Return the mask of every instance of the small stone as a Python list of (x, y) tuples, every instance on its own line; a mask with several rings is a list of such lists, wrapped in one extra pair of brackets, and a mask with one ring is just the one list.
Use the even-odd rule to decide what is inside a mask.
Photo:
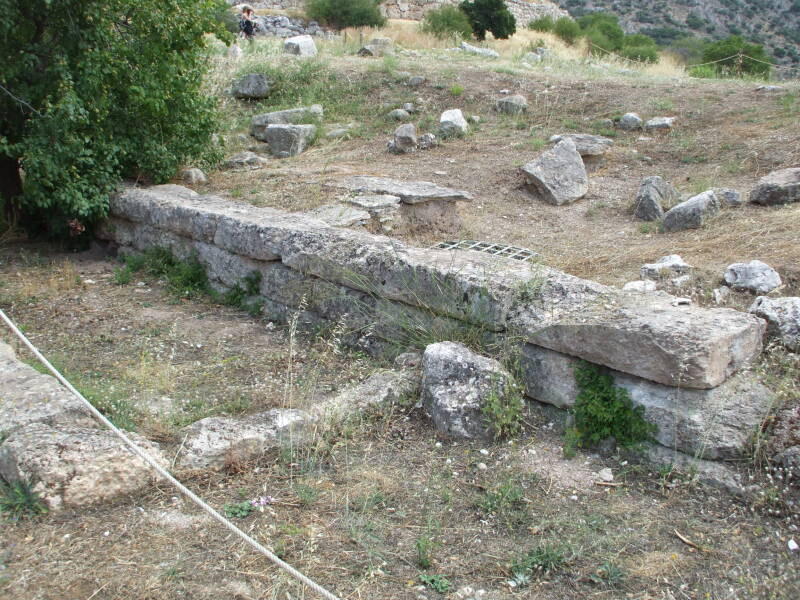
[(643, 128), (647, 131), (669, 131), (673, 126), (676, 118), (672, 117), (659, 117), (648, 120), (645, 124)]
[(656, 221), (664, 217), (664, 206), (669, 207), (678, 200), (679, 195), (676, 189), (659, 176), (651, 176), (644, 179), (638, 189), (634, 205), (634, 216), (638, 219), (646, 221)]
[(742, 195), (739, 191), (728, 188), (715, 188), (711, 190), (716, 196), (722, 206), (729, 207), (737, 207), (741, 206), (743, 202)]
[(393, 110), (387, 114), (387, 117), (399, 121), (404, 121), (409, 120), (411, 116), (409, 112), (403, 109), (398, 108)]
[(258, 169), (268, 162), (268, 160), (251, 152), (247, 151), (231, 156), (227, 161), (227, 167), (235, 169)]
[(722, 287), (714, 289), (712, 293), (715, 304), (720, 305), (725, 303), (729, 297), (731, 292), (730, 288), (723, 285)]
[(642, 119), (635, 113), (627, 113), (621, 117), (618, 123), (618, 128), (625, 130), (631, 130), (640, 129), (643, 123)]
[(741, 290), (747, 290), (763, 294), (766, 294), (779, 287), (782, 283), (780, 276), (776, 271), (764, 262), (756, 260), (753, 260), (748, 263), (734, 263), (727, 268), (724, 277), (726, 284), (734, 289)]
[(427, 150), (438, 146), (438, 141), (435, 135), (431, 133), (427, 133), (419, 137), (418, 143), (418, 147), (423, 150)]
[(207, 182), (207, 178), (205, 174), (201, 169), (197, 168), (190, 168), (184, 170), (181, 175), (182, 179), (187, 183), (191, 185), (202, 184)]
[(486, 464), (482, 462), (481, 462), (477, 464), (477, 468), (480, 470), (487, 470), (487, 468), (488, 468)]
[(627, 283), (622, 287), (623, 291), (631, 291), (643, 293), (656, 291), (657, 287), (656, 283), (651, 280), (641, 280), (639, 281), (632, 281)]
[(496, 101), (495, 108), (499, 113), (514, 115), (522, 113), (526, 111), (528, 106), (527, 99), (521, 95), (511, 95), (504, 98), (499, 99)]
[(760, 179), (756, 188), (750, 192), (749, 202), (762, 205), (773, 205), (786, 204), (796, 202), (800, 202), (800, 168), (790, 168), (776, 171), (775, 171)]
[(602, 468), (598, 473), (600, 480), (604, 482), (613, 482), (614, 478), (611, 468)]
[(479, 125), (481, 122), (481, 117), (477, 115), (471, 115), (468, 120), (471, 124), (475, 125)]
[(687, 263), (678, 255), (668, 255), (659, 259), (654, 263), (649, 263), (642, 266), (640, 270), (641, 277), (644, 279), (658, 279), (678, 275), (682, 275), (690, 273), (693, 267)]
[(691, 281), (691, 275), (682, 275), (671, 280), (671, 285), (676, 288), (682, 288), (686, 285)]
[(692, 304), (692, 300), (689, 298), (682, 298), (678, 297), (680, 298), (675, 298), (672, 302), (672, 306), (687, 306)]
[(469, 131), (469, 127), (460, 109), (451, 109), (443, 112), (440, 118), (440, 132), (444, 137), (457, 136), (463, 136)]
[(416, 109), (415, 105), (412, 103), (408, 102), (403, 104), (402, 109), (411, 114), (417, 112)]
[(309, 35), (301, 35), (288, 38), (284, 43), (284, 53), (290, 54), (303, 57), (311, 57), (316, 56), (318, 52), (313, 38)]
[(413, 76), (408, 79), (408, 85), (411, 87), (418, 87), (422, 85), (426, 82), (426, 78), (422, 76)]
[(394, 153), (399, 154), (412, 153), (417, 150), (418, 142), (416, 132), (416, 126), (412, 123), (408, 123), (398, 127), (395, 132), (394, 138), (389, 144), (389, 150)]
[(271, 90), (272, 84), (265, 75), (257, 73), (253, 73), (245, 75), (236, 81), (233, 86), (231, 92), (233, 96), (240, 99), (251, 100), (263, 99), (269, 96)]
[(796, 552), (800, 551), (800, 547), (797, 542), (793, 539), (790, 539), (787, 544), (788, 548), (791, 552)]
[(464, 41), (460, 45), (460, 49), (468, 53), (486, 58), (490, 58), (495, 59), (500, 57), (499, 53), (491, 49), (487, 48), (483, 48), (474, 46)]
[(677, 205), (668, 211), (664, 217), (663, 226), (666, 233), (699, 228), (720, 211), (720, 203), (713, 191), (709, 190), (691, 198)]
[(764, 296), (759, 296), (750, 308), (749, 312), (767, 321), (767, 337), (776, 339), (791, 351), (800, 352), (800, 297), (769, 298)]

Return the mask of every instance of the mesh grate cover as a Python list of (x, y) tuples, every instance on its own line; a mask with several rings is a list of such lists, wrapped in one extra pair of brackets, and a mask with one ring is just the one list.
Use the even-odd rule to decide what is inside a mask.
[(510, 245), (470, 240), (455, 240), (436, 243), (432, 248), (436, 249), (453, 250), (470, 250), (482, 252), (493, 255), (523, 261), (531, 261), (537, 259), (540, 255), (530, 250)]

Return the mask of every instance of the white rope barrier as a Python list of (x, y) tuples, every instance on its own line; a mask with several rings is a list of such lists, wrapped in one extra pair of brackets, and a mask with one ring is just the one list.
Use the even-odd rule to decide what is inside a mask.
[(101, 413), (78, 391), (70, 383), (41, 353), (27, 338), (4, 312), (0, 309), (0, 318), (34, 355), (58, 380), (64, 386), (80, 400), (88, 411), (105, 426), (118, 436), (131, 451), (150, 466), (182, 493), (217, 521), (271, 561), (277, 566), (328, 600), (339, 600), (339, 598), (282, 560), (256, 540), (244, 532), (218, 512), (174, 477), (152, 457), (140, 448)]

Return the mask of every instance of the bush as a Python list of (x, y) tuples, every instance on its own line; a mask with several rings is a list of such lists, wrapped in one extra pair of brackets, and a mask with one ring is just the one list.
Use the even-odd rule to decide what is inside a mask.
[(379, 0), (309, 0), (306, 10), (307, 17), (339, 30), (349, 27), (379, 27), (384, 25), (386, 21), (379, 9)]
[(568, 17), (562, 17), (556, 20), (553, 30), (553, 33), (569, 45), (573, 45), (581, 37), (582, 33), (581, 27), (575, 21)]
[(420, 28), (422, 32), (431, 34), (439, 38), (458, 37), (464, 39), (470, 39), (472, 36), (472, 28), (471, 23), (467, 15), (462, 10), (455, 6), (445, 5), (438, 9), (428, 12), (424, 18)]
[(625, 58), (636, 61), (655, 64), (659, 61), (659, 56), (657, 48), (651, 45), (644, 46), (628, 46), (624, 47), (619, 51), (619, 55)]
[(586, 38), (589, 44), (589, 50), (590, 54), (602, 56), (607, 53), (613, 53), (616, 48), (614, 43), (604, 34), (598, 30), (591, 30), (586, 34)]
[(712, 66), (719, 74), (726, 75), (742, 76), (749, 75), (768, 78), (771, 70), (767, 55), (762, 45), (750, 43), (740, 36), (735, 35), (710, 44), (705, 48), (702, 59), (704, 63), (716, 61)]
[(546, 32), (550, 32), (554, 30), (555, 22), (550, 15), (546, 15), (532, 21), (528, 25), (528, 29), (535, 31)]
[(26, 230), (56, 236), (78, 235), (107, 213), (108, 197), (124, 176), (159, 182), (167, 181), (184, 163), (219, 159), (210, 139), (217, 128), (217, 99), (203, 93), (203, 78), (208, 65), (207, 33), (231, 38), (215, 18), (220, 2), (205, 0), (185, 0), (177, 11), (174, 3), (155, 0), (63, 0), (34, 11), (24, 3), (4, 3), (0, 16), (0, 56), (15, 56), (15, 61), (4, 61), (0, 82), (14, 94), (0, 93), (0, 197)]
[(717, 72), (712, 66), (708, 65), (702, 65), (700, 66), (691, 66), (688, 71), (688, 73), (691, 77), (700, 78), (714, 78), (718, 76)]
[(503, 0), (465, 0), (458, 6), (469, 18), (473, 32), (478, 40), (484, 40), (488, 30), (497, 39), (507, 39), (516, 32), (516, 20), (506, 6)]

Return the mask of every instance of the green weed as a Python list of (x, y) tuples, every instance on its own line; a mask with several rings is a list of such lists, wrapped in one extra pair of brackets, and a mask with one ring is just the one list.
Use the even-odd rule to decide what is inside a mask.
[(558, 546), (547, 544), (543, 544), (533, 548), (526, 553), (517, 557), (512, 561), (511, 568), (512, 575), (516, 583), (521, 586), (527, 584), (533, 577), (553, 572), (561, 568), (567, 561), (567, 556), (565, 550)]
[(450, 91), (451, 95), (455, 97), (458, 97), (462, 95), (464, 91), (464, 87), (458, 84), (453, 84), (455, 85), (451, 86)]
[(22, 480), (11, 483), (7, 483), (0, 478), (0, 514), (11, 520), (18, 520), (33, 517), (44, 514), (49, 511), (46, 506), (39, 496), (32, 488), (31, 484)]
[(482, 414), (487, 424), (491, 427), (495, 439), (510, 437), (520, 430), (524, 403), (518, 386), (512, 381), (508, 382), (507, 389), (501, 389), (500, 382), (495, 380), (493, 389), (488, 395), (482, 408)]
[(236, 503), (226, 504), (223, 507), (223, 511), (226, 517), (233, 518), (243, 519), (250, 515), (255, 509), (254, 505), (248, 500)]
[(444, 575), (438, 574), (429, 575), (427, 574), (420, 574), (420, 582), (427, 587), (441, 594), (445, 594), (452, 590), (453, 584)]
[(432, 554), (437, 544), (427, 535), (422, 535), (415, 541), (415, 547), (417, 554), (417, 562), (421, 569), (429, 569), (432, 565)]

